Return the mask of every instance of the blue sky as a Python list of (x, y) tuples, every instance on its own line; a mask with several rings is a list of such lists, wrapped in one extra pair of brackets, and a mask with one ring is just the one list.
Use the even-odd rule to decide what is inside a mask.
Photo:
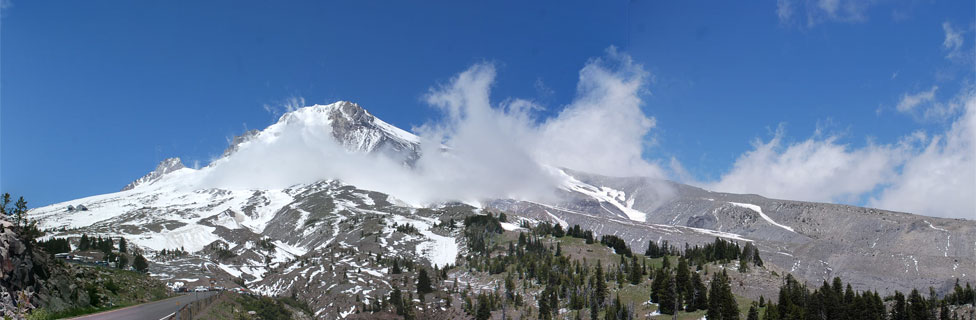
[[(228, 138), (247, 129), (263, 128), (277, 120), (264, 106), (276, 106), (295, 96), (311, 103), (353, 100), (388, 122), (409, 130), (440, 116), (423, 98), (425, 93), (476, 63), (493, 63), (497, 71), (491, 96), (497, 102), (509, 97), (529, 99), (544, 107), (538, 118), (552, 117), (575, 98), (580, 69), (613, 45), (650, 73), (643, 95), (643, 111), (657, 121), (647, 138), (643, 158), (664, 168), (670, 178), (722, 190), (912, 210), (929, 208), (883, 202), (885, 190), (908, 180), (904, 167), (925, 153), (924, 140), (909, 150), (892, 151), (918, 131), (930, 137), (946, 134), (966, 113), (966, 107), (951, 107), (953, 101), (964, 101), (973, 82), (974, 6), (973, 1), (930, 1), (897, 3), (785, 0), (738, 3), (641, 1), (600, 3), (590, 2), (397, 3), (243, 2), (49, 2), (3, 1), (0, 33), (0, 190), (27, 197), (33, 206), (114, 191), (151, 170), (160, 160), (175, 156), (204, 165), (224, 150)], [(778, 194), (781, 185), (751, 187), (761, 183), (748, 177), (749, 153), (768, 146), (773, 154), (763, 159), (788, 163), (791, 147), (800, 152), (808, 142), (814, 159), (820, 150), (835, 150), (851, 163), (880, 146), (891, 152), (881, 157), (900, 158), (872, 184), (820, 195), (807, 195), (802, 188)], [(931, 208), (933, 215), (959, 216), (976, 207), (964, 203), (949, 209)], [(971, 167), (973, 155), (965, 149), (959, 166)], [(827, 179), (827, 185), (845, 184)], [(940, 152), (935, 158), (952, 158)]]

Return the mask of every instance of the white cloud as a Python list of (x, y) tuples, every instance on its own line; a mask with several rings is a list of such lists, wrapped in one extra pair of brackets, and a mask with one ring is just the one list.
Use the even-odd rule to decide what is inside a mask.
[(962, 31), (954, 30), (950, 23), (947, 21), (942, 24), (945, 35), (943, 44), (943, 48), (948, 52), (946, 58), (952, 59), (960, 56), (962, 47), (964, 43), (964, 39), (962, 36)]
[(609, 48), (606, 58), (591, 60), (580, 72), (576, 100), (562, 110), (557, 117), (547, 120), (541, 128), (540, 144), (536, 147), (536, 158), (546, 164), (606, 175), (664, 177), (663, 170), (656, 164), (648, 162), (642, 158), (647, 134), (655, 125), (655, 119), (645, 115), (641, 109), (642, 102), (640, 94), (648, 75), (641, 65), (633, 62), (630, 56), (618, 52), (613, 48)]
[[(959, 113), (965, 109), (966, 100), (966, 96), (961, 94), (947, 101), (941, 101), (935, 97), (939, 86), (933, 86), (929, 90), (919, 92), (912, 94), (904, 94), (895, 108), (900, 112), (912, 115), (923, 121), (934, 122), (946, 122), (959, 115)], [(964, 84), (963, 87), (970, 87), (970, 84)]]
[[(875, 198), (869, 200), (869, 205), (881, 208), (937, 216), (976, 219), (976, 152), (976, 95), (971, 88), (956, 98), (963, 103), (964, 112), (945, 133), (932, 137), (920, 152), (915, 152), (904, 165), (899, 176)], [(917, 140), (926, 141), (924, 134)]]
[(731, 171), (723, 175), (719, 181), (706, 184), (707, 188), (720, 191), (739, 193), (754, 193), (774, 198), (826, 202), (844, 202), (855, 201), (865, 193), (873, 190), (880, 184), (892, 180), (895, 176), (895, 167), (898, 163), (898, 152), (894, 147), (870, 144), (866, 147), (858, 149), (838, 142), (838, 137), (832, 136), (822, 137), (818, 135), (797, 143), (784, 143), (784, 131), (780, 128), (769, 142), (755, 141), (752, 150), (740, 156), (735, 162)]
[(856, 148), (839, 142), (836, 136), (821, 137), (817, 135), (806, 140), (794, 143), (784, 143), (782, 129), (768, 142), (756, 141), (752, 150), (745, 153), (736, 160), (732, 168), (717, 181), (702, 184), (707, 188), (719, 191), (742, 193), (755, 193), (774, 198), (858, 204), (867, 199), (867, 205), (880, 208), (934, 216), (976, 219), (976, 152), (976, 91), (972, 85), (967, 87), (949, 102), (929, 101), (937, 107), (929, 108), (954, 119), (945, 132), (929, 136), (923, 131), (916, 131), (901, 138), (897, 143), (881, 145), (868, 142), (867, 146)]
[(929, 103), (934, 101), (936, 91), (938, 90), (938, 86), (932, 86), (928, 91), (924, 91), (913, 94), (904, 93), (896, 108), (899, 112), (910, 112), (916, 107), (922, 104)]

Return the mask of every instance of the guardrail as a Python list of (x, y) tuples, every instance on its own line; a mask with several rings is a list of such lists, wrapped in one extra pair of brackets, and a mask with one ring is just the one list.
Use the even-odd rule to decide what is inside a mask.
[(195, 315), (199, 316), (203, 309), (204, 309), (212, 303), (218, 298), (224, 294), (222, 291), (210, 296), (187, 304), (171, 315), (159, 320), (192, 320)]

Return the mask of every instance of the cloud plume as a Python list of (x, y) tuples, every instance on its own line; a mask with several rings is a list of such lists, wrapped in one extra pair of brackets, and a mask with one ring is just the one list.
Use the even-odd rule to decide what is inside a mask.
[(633, 62), (629, 56), (611, 47), (603, 57), (590, 59), (580, 72), (576, 97), (555, 115), (547, 118), (538, 118), (540, 106), (529, 100), (510, 98), (495, 102), (490, 99), (497, 69), (490, 63), (478, 63), (450, 79), (447, 83), (430, 88), (423, 100), (441, 112), (441, 116), (414, 130), (421, 138), (422, 156), (411, 169), (386, 158), (347, 151), (333, 140), (324, 116), (304, 115), (312, 109), (296, 109), (292, 106), (298, 99), (288, 100), (286, 111), (292, 111), (251, 141), (242, 144), (236, 153), (202, 170), (204, 186), (227, 188), (279, 188), (326, 179), (338, 179), (361, 188), (386, 192), (412, 204), (430, 204), (442, 201), (459, 200), (471, 203), (493, 198), (542, 199), (552, 196), (561, 179), (555, 170), (565, 167), (601, 174), (614, 175), (664, 177), (659, 165), (642, 159), (646, 139), (655, 122), (643, 112), (641, 98), (648, 75), (641, 65)]

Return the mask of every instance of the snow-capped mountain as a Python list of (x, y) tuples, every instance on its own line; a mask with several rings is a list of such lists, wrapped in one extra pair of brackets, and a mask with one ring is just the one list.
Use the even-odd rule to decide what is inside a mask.
[[(378, 255), (409, 257), (441, 266), (455, 263), (465, 252), (460, 233), (446, 222), (477, 211), (475, 206), (453, 203), (411, 204), (398, 200), (402, 195), (382, 193), (351, 182), (342, 175), (349, 167), (341, 161), (374, 161), (377, 167), (387, 162), (409, 171), (421, 156), (421, 138), (380, 120), (353, 102), (339, 102), (296, 109), (263, 130), (251, 130), (233, 140), (221, 158), (200, 169), (185, 168), (177, 157), (165, 160), (147, 175), (127, 185), (122, 191), (63, 202), (32, 210), (31, 216), (54, 237), (89, 235), (121, 236), (148, 252), (182, 248), (194, 255), (177, 259), (153, 257), (153, 273), (160, 278), (183, 281), (213, 274), (242, 279), (262, 293), (282, 294), (306, 287), (320, 293), (309, 297), (324, 315), (342, 315), (333, 308), (338, 298), (353, 304), (352, 295), (339, 298), (321, 293), (330, 290), (369, 297), (385, 293), (391, 286), (382, 279), (386, 272), (362, 262)], [(639, 251), (650, 241), (701, 244), (718, 237), (757, 244), (767, 262), (813, 282), (839, 275), (862, 289), (890, 290), (932, 286), (940, 288), (952, 277), (968, 279), (976, 276), (976, 222), (935, 218), (850, 206), (769, 199), (756, 195), (718, 193), (668, 181), (639, 177), (609, 177), (566, 169), (553, 169), (560, 183), (553, 186), (554, 197), (535, 199), (484, 199), (475, 205), (509, 213), (513, 220), (531, 224), (546, 221), (568, 226), (578, 224), (601, 235), (618, 235)], [(394, 226), (408, 224), (416, 228), (417, 233), (397, 233)], [(67, 211), (68, 206), (86, 205), (89, 211)], [(349, 280), (348, 270), (359, 270)], [(297, 149), (302, 152), (282, 154)]]

